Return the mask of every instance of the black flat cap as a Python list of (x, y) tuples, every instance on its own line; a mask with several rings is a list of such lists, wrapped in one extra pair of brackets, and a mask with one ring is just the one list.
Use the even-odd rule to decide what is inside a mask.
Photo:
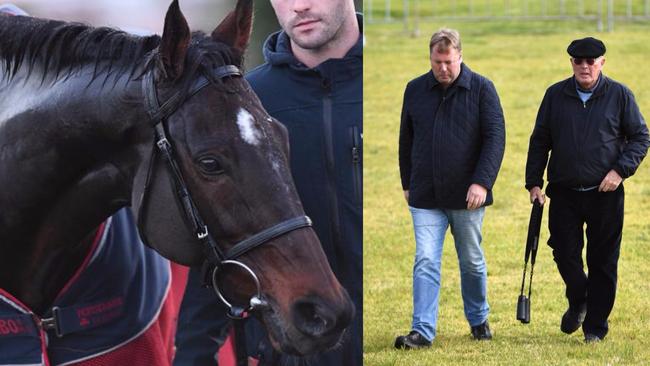
[(592, 37), (586, 37), (586, 38), (575, 40), (571, 42), (567, 49), (567, 51), (572, 57), (577, 58), (596, 58), (601, 56), (605, 54), (606, 48), (603, 42), (599, 40)]

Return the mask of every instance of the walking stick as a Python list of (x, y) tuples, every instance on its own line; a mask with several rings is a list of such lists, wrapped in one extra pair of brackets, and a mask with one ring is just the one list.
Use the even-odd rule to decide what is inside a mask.
[[(537, 253), (543, 210), (543, 206), (537, 199), (533, 203), (529, 222), (528, 233), (525, 251), (525, 257), (521, 288), (520, 294), (518, 298), (517, 307), (517, 320), (521, 321), (524, 325), (530, 323), (530, 300), (532, 292), (532, 283), (534, 267)], [(527, 266), (530, 257), (531, 265), (528, 292), (527, 298), (524, 294)]]

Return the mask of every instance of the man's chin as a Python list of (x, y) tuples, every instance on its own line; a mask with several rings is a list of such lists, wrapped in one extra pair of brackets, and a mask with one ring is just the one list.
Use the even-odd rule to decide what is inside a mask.
[(293, 44), (294, 44), (305, 50), (318, 50), (323, 48), (334, 41), (334, 35), (332, 35), (323, 27), (313, 27), (308, 31), (298, 31), (294, 29), (289, 35)]
[(447, 76), (437, 76), (433, 75), (435, 76), (437, 81), (442, 84), (449, 84), (451, 81), (451, 77)]
[(577, 80), (578, 84), (582, 87), (585, 88), (585, 87), (593, 84), (594, 82), (594, 80), (590, 78), (582, 78), (578, 77)]
[(326, 39), (322, 39), (322, 37), (313, 37), (306, 36), (302, 37), (298, 37), (292, 42), (297, 45), (301, 48), (307, 50), (318, 50), (323, 48), (332, 40)]

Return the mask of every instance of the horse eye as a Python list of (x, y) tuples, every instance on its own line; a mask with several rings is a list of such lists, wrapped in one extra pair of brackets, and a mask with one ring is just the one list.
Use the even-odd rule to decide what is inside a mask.
[(199, 169), (206, 174), (215, 175), (222, 174), (224, 171), (221, 165), (216, 158), (207, 156), (209, 157), (203, 157), (198, 160)]

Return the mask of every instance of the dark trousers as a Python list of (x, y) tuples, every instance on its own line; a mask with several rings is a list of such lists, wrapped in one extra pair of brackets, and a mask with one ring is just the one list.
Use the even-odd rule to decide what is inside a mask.
[[(616, 191), (604, 193), (594, 190), (582, 192), (567, 188), (552, 185), (548, 187), (547, 194), (551, 199), (549, 213), (549, 223), (550, 237), (548, 244), (553, 250), (553, 256), (561, 276), (566, 284), (566, 295), (571, 309), (577, 309), (586, 303), (587, 313), (583, 325), (583, 332), (594, 334), (602, 338), (607, 334), (608, 328), (607, 320), (615, 301), (617, 278), (617, 266), (622, 235), (624, 208), (624, 191), (622, 183)], [(584, 244), (584, 227), (586, 223), (588, 276), (584, 270), (582, 256)]]

